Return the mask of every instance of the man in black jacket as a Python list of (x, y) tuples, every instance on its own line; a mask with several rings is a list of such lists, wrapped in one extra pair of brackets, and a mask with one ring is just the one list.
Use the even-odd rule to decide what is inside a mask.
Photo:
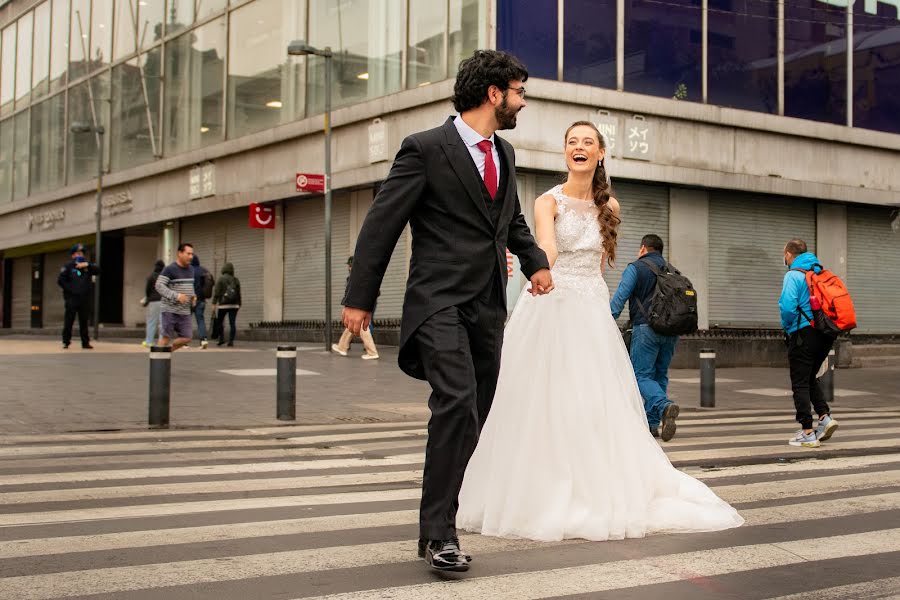
[(82, 348), (87, 349), (92, 349), (89, 338), (88, 327), (88, 315), (91, 305), (91, 299), (93, 287), (92, 276), (100, 273), (97, 265), (88, 261), (84, 253), (84, 248), (82, 244), (75, 244), (71, 249), (71, 260), (62, 267), (57, 282), (63, 291), (65, 306), (64, 326), (62, 333), (63, 348), (67, 349), (71, 342), (73, 326), (76, 314), (78, 318)]
[(531, 281), (533, 294), (549, 292), (553, 287), (546, 255), (536, 244), (521, 212), (516, 186), (514, 148), (495, 134), (497, 130), (515, 128), (517, 113), (525, 106), (526, 69), (516, 58), (503, 52), (480, 50), (460, 65), (452, 101), (460, 116), (450, 118), (440, 127), (406, 137), (359, 233), (344, 303), (343, 323), (356, 335), (368, 326), (379, 289), (396, 242), (408, 222), (412, 233), (412, 251), (401, 325), (399, 366), (410, 376), (428, 381), (432, 388), (421, 505), (419, 553), (435, 570), (467, 571), (470, 558), (460, 550), (455, 525), (458, 497), (465, 470), (491, 405), (497, 381), (506, 311), (506, 247), (519, 257), (523, 272)]

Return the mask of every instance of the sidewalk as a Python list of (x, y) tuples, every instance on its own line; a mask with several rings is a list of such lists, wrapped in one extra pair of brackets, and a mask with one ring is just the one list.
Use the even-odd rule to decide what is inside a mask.
[[(94, 343), (95, 350), (83, 350), (76, 344), (64, 351), (58, 342), (26, 336), (3, 336), (0, 345), (0, 433), (83, 431), (146, 428), (149, 360), (139, 341), (103, 340)], [(428, 384), (405, 376), (396, 365), (397, 348), (382, 347), (380, 361), (360, 361), (361, 345), (354, 345), (350, 358), (325, 353), (321, 345), (302, 344), (298, 351), (297, 423), (375, 422), (420, 421), (427, 419)], [(191, 348), (175, 353), (172, 363), (171, 427), (175, 428), (254, 427), (282, 424), (275, 419), (274, 343), (240, 343), (234, 348)], [(734, 408), (784, 412), (786, 432), (795, 426), (790, 418), (793, 412), (787, 369), (720, 369), (717, 373), (717, 407), (702, 410), (725, 414)], [(835, 413), (840, 414), (841, 408), (895, 408), (900, 406), (900, 368), (873, 368), (837, 370)], [(674, 370), (671, 375), (670, 394), (687, 411), (699, 411), (698, 371)]]

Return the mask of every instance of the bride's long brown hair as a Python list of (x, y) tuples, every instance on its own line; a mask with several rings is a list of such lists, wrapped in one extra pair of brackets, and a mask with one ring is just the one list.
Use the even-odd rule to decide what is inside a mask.
[[(605, 170), (604, 157), (594, 170), (592, 181), (592, 193), (593, 201), (598, 210), (598, 220), (604, 248), (609, 266), (614, 266), (617, 243), (617, 233), (621, 220), (613, 211), (609, 204), (610, 197), (612, 190)], [(604, 139), (595, 125), (589, 121), (576, 121), (566, 130), (564, 144), (573, 128), (581, 126), (588, 127), (595, 132), (600, 148), (606, 150)]]

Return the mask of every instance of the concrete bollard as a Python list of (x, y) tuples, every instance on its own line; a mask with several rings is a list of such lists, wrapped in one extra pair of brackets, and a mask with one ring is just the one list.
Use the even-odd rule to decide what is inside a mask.
[(834, 401), (834, 380), (835, 358), (835, 349), (830, 350), (825, 362), (826, 366), (824, 374), (820, 377), (818, 382), (825, 400), (828, 404), (832, 404)]
[(150, 428), (168, 428), (169, 424), (171, 365), (172, 348), (168, 346), (152, 346), (150, 350), (149, 395), (149, 414), (148, 423)]
[(700, 354), (700, 407), (709, 408), (715, 407), (715, 351), (712, 349), (701, 349)]
[(296, 365), (297, 351), (295, 346), (278, 346), (276, 351), (277, 373), (276, 378), (277, 382), (276, 398), (277, 404), (276, 411), (278, 420), (291, 421), (296, 419)]

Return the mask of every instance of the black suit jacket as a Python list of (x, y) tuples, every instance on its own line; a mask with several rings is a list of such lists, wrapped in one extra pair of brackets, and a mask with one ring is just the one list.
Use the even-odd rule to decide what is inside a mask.
[(473, 300), (497, 279), (498, 289), (503, 290), (507, 282), (506, 248), (518, 256), (523, 273), (529, 278), (538, 270), (549, 267), (545, 253), (538, 247), (522, 215), (516, 187), (514, 150), (508, 142), (495, 135), (497, 149), (507, 173), (505, 190), (492, 201), (503, 203), (496, 224), (492, 221), (482, 193), (484, 184), (451, 116), (441, 127), (408, 136), (403, 142), (387, 178), (383, 183), (361, 228), (343, 305), (372, 310), (393, 250), (408, 221), (412, 234), (412, 251), (401, 326), (400, 367), (412, 377), (425, 378), (415, 352), (410, 352), (406, 344), (421, 324), (437, 311)]

